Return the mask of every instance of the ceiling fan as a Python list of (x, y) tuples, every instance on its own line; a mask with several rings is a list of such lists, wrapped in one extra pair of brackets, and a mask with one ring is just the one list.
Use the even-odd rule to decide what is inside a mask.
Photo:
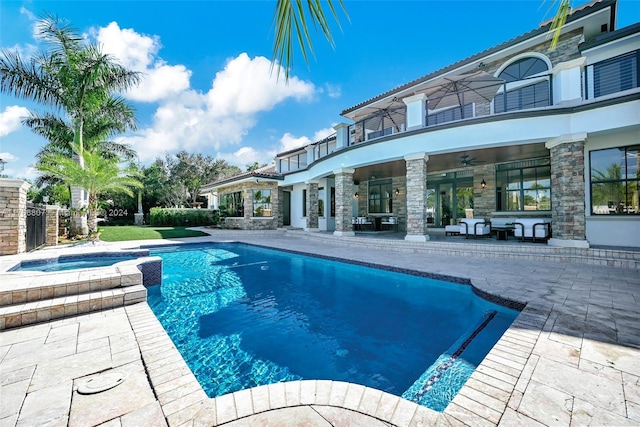
[(476, 161), (476, 159), (467, 155), (463, 155), (461, 156), (460, 157), (461, 161), (460, 162), (461, 166), (465, 167), (468, 166), (472, 166)]

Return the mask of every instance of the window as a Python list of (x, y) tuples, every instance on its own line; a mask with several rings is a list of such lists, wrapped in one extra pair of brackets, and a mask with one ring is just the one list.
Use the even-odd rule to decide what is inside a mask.
[(259, 190), (253, 190), (253, 217), (268, 217), (272, 216), (271, 193), (271, 189), (263, 189)]
[(390, 180), (385, 181), (377, 181), (369, 183), (368, 196), (368, 213), (392, 213), (392, 184)]
[(243, 196), (241, 191), (236, 192), (221, 194), (220, 209), (221, 213), (226, 216), (231, 217), (244, 217), (244, 201)]
[(595, 215), (609, 215), (613, 214), (624, 215), (640, 215), (639, 191), (640, 183), (640, 145), (635, 146), (623, 147), (594, 151), (590, 152), (591, 204), (591, 212)]
[(303, 192), (302, 203), (302, 216), (305, 217), (307, 216), (307, 191), (308, 190), (304, 189), (301, 191)]
[(335, 207), (336, 203), (335, 196), (335, 187), (331, 187), (330, 193), (330, 215), (331, 217), (335, 217)]
[(323, 187), (318, 188), (318, 199), (317, 212), (319, 217), (324, 217), (325, 215), (324, 210), (324, 206), (325, 192)]
[(506, 98), (504, 92), (498, 93), (494, 99), (494, 112), (499, 113), (547, 106), (551, 104), (549, 85), (549, 79), (546, 73), (548, 70), (548, 66), (546, 62), (540, 58), (532, 57), (528, 57), (516, 61), (508, 66), (498, 76), (506, 81)]
[(549, 158), (498, 165), (496, 178), (497, 200), (496, 210), (501, 211), (549, 211), (551, 207), (551, 174)]
[(593, 85), (591, 92), (593, 97), (598, 97), (638, 87), (639, 86), (638, 77), (638, 67), (640, 60), (640, 49), (614, 58), (597, 63), (588, 68), (593, 68), (587, 72), (589, 76), (592, 70)]

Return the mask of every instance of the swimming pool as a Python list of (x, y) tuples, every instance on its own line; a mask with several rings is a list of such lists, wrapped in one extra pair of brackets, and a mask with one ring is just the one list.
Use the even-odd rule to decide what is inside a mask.
[(7, 271), (34, 271), (47, 272), (64, 271), (87, 268), (92, 268), (110, 266), (116, 263), (141, 257), (148, 256), (149, 250), (134, 250), (136, 251), (117, 252), (105, 252), (86, 254), (63, 255), (53, 258), (22, 261)]
[(515, 318), (519, 311), (479, 298), (469, 284), (447, 282), (435, 279), (246, 245), (228, 243), (150, 249), (151, 254), (163, 258), (163, 284), (148, 288), (148, 302), (205, 391), (211, 397), (270, 383), (301, 379), (326, 379), (353, 382), (389, 392), (436, 410), (442, 411)]

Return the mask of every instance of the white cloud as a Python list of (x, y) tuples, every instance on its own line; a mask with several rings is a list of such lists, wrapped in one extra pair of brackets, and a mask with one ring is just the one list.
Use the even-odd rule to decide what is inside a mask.
[(251, 59), (245, 52), (228, 61), (224, 69), (217, 73), (212, 85), (212, 89), (207, 94), (209, 108), (217, 115), (244, 114), (253, 114), (258, 112), (271, 110), (274, 106), (288, 98), (299, 100), (310, 99), (315, 92), (313, 84), (302, 81), (293, 75), (286, 84), (282, 71), (279, 77), (271, 73), (271, 60), (261, 56)]
[(152, 102), (168, 98), (188, 89), (191, 72), (183, 65), (169, 65), (157, 56), (161, 46), (159, 37), (142, 35), (131, 29), (121, 29), (116, 22), (112, 22), (106, 27), (102, 27), (95, 31), (97, 42), (102, 45), (102, 51), (112, 55), (120, 61), (122, 65), (132, 70), (143, 73), (140, 85), (128, 91), (125, 96), (133, 101)]
[[(311, 98), (316, 90), (313, 84), (291, 76), (288, 85), (270, 74), (270, 61), (263, 57), (250, 58), (245, 52), (228, 61), (224, 69), (216, 74), (210, 90), (205, 93), (194, 90), (186, 90), (168, 100), (163, 101), (154, 115), (152, 125), (141, 130), (133, 136), (125, 138), (125, 142), (132, 144), (137, 151), (142, 161), (153, 160), (158, 156), (184, 149), (191, 151), (213, 150), (219, 151), (226, 147), (239, 144), (242, 139), (257, 122), (257, 114), (270, 110), (280, 103), (288, 99), (302, 100)], [(256, 154), (254, 158), (238, 157), (239, 161), (233, 163), (243, 165), (255, 161), (264, 162), (263, 154)], [(236, 154), (230, 153), (228, 159), (235, 158)]]
[(12, 106), (7, 106), (3, 112), (0, 112), (0, 136), (5, 136), (21, 128), (21, 118), (28, 116), (29, 112), (27, 108), (15, 105)]
[(255, 148), (245, 146), (231, 153), (218, 153), (216, 157), (225, 160), (231, 164), (238, 165), (243, 171), (246, 165), (250, 165), (257, 161), (261, 165), (265, 163), (271, 164), (276, 153), (275, 151), (266, 151), (256, 150)]
[(19, 160), (20, 159), (16, 156), (8, 152), (0, 152), (0, 159), (1, 159), (6, 162)]
[(306, 136), (296, 137), (290, 133), (285, 133), (280, 140), (281, 145), (279, 152), (284, 152), (307, 145), (321, 140), (335, 133), (333, 127), (317, 130), (311, 138)]
[(33, 182), (41, 175), (39, 171), (32, 166), (28, 166), (23, 168), (14, 168), (6, 167), (2, 174), (17, 179), (25, 179), (31, 182)]
[(308, 137), (304, 136), (300, 137), (296, 137), (288, 132), (284, 134), (280, 140), (281, 144), (281, 151), (287, 151), (301, 147), (309, 144), (312, 141)]
[(331, 98), (337, 98), (341, 97), (342, 93), (342, 89), (340, 85), (328, 83), (326, 83), (325, 86), (327, 91), (327, 95)]

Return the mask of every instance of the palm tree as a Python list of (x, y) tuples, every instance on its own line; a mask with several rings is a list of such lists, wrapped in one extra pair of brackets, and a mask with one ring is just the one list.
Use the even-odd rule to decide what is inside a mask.
[[(114, 96), (115, 93), (125, 91), (138, 84), (140, 79), (140, 73), (129, 70), (117, 63), (113, 57), (102, 53), (97, 45), (83, 43), (83, 38), (65, 21), (50, 15), (42, 19), (37, 26), (37, 36), (50, 46), (50, 50), (36, 55), (26, 63), (17, 52), (11, 52), (3, 49), (0, 59), (0, 90), (15, 96), (58, 108), (68, 116), (73, 128), (74, 144), (81, 154), (84, 149), (84, 130), (85, 120), (92, 115), (99, 116), (114, 110), (107, 108), (111, 105), (123, 103), (122, 99)], [(125, 110), (117, 109), (113, 117), (122, 119), (122, 129), (131, 124), (131, 115), (117, 116)]]
[[(58, 119), (52, 114), (41, 115), (34, 113), (24, 122), (43, 133), (55, 132), (59, 142), (69, 141), (71, 134), (79, 165), (83, 167), (86, 140), (96, 136), (98, 141), (104, 141), (104, 133), (90, 127), (109, 124), (112, 129), (125, 130), (134, 124), (132, 108), (121, 108), (126, 104), (116, 93), (125, 91), (139, 83), (140, 74), (129, 70), (117, 63), (113, 57), (102, 53), (98, 45), (86, 44), (81, 36), (68, 22), (47, 14), (37, 25), (37, 36), (49, 46), (49, 50), (38, 54), (26, 61), (17, 53), (3, 49), (0, 58), (0, 91), (45, 105), (53, 107), (66, 116)], [(77, 205), (84, 197), (81, 191), (72, 191), (72, 203)], [(66, 137), (62, 136), (63, 121), (67, 126)], [(81, 219), (79, 226), (82, 234), (84, 226)]]
[(132, 197), (134, 196), (131, 188), (142, 188), (142, 183), (136, 178), (142, 175), (133, 164), (123, 169), (120, 165), (120, 160), (117, 156), (103, 157), (100, 152), (87, 149), (82, 152), (83, 166), (79, 163), (65, 155), (57, 153), (49, 153), (41, 157), (36, 166), (37, 169), (60, 180), (69, 186), (82, 188), (88, 193), (88, 227), (90, 232), (96, 231), (97, 227), (96, 219), (98, 211), (99, 194), (107, 191), (122, 192)]

